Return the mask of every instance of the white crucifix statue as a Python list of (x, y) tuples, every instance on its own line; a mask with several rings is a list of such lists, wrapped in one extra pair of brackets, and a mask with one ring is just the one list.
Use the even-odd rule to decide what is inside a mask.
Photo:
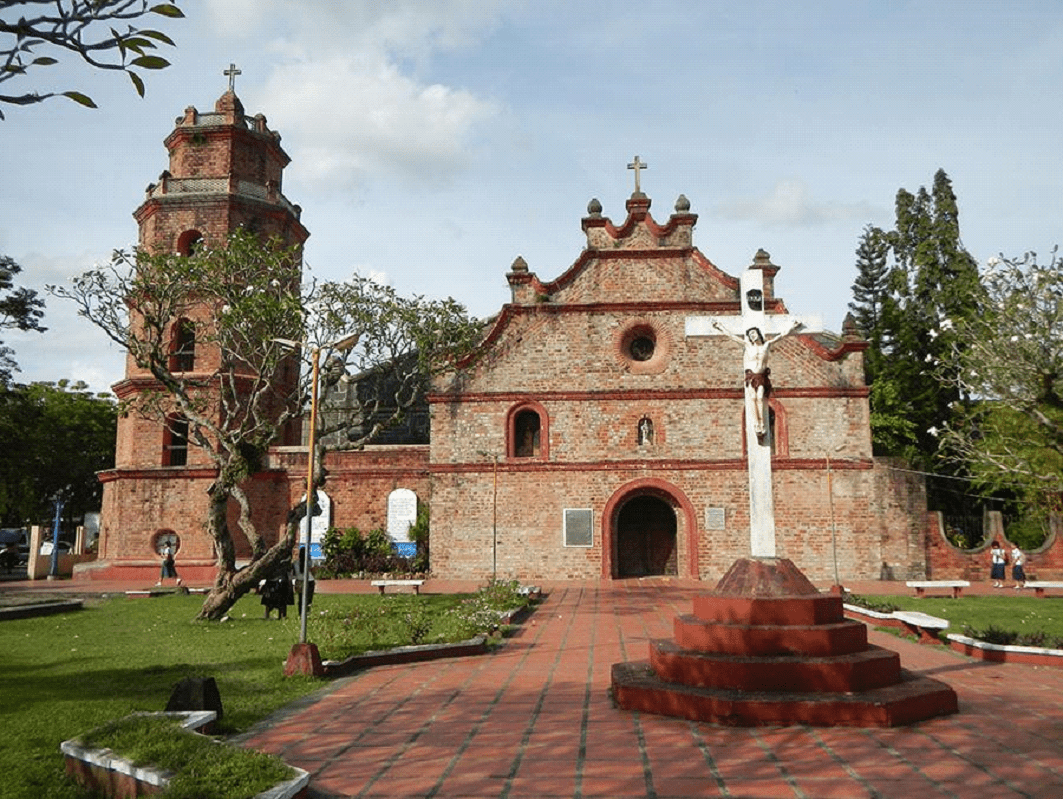
[(687, 317), (685, 327), (686, 337), (692, 338), (722, 335), (743, 346), (743, 377), (745, 404), (745, 423), (748, 463), (750, 507), (750, 537), (751, 555), (755, 557), (776, 557), (771, 454), (772, 447), (768, 399), (771, 392), (770, 370), (768, 360), (770, 350), (775, 343), (794, 332), (816, 332), (822, 329), (818, 318), (765, 313), (762, 268), (750, 267), (740, 277), (741, 315)]

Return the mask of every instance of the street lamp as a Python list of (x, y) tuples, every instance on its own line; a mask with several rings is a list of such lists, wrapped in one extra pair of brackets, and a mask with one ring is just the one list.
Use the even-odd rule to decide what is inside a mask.
[[(316, 490), (314, 484), (314, 472), (320, 355), (323, 349), (342, 351), (348, 351), (357, 344), (361, 334), (356, 333), (312, 349), (311, 394), (308, 446), (305, 529), (303, 539), (303, 549), (302, 584), (300, 602), (300, 644), (307, 644), (307, 619), (310, 564), (311, 525), (312, 511), (316, 503)], [(296, 350), (301, 346), (299, 342), (283, 339), (273, 339), (278, 343)]]
[(50, 568), (48, 578), (53, 579), (59, 576), (58, 562), (59, 554), (59, 533), (61, 513), (64, 505), (63, 497), (61, 492), (57, 492), (53, 498), (55, 505), (55, 513), (53, 529), (53, 545), (51, 555)]

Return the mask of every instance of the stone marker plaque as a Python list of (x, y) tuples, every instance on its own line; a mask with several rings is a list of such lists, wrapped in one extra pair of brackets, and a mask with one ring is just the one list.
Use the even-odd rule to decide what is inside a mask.
[(705, 515), (705, 526), (707, 530), (722, 530), (726, 529), (725, 519), (726, 519), (725, 508), (711, 508), (706, 508)]
[[(331, 498), (324, 492), (319, 489), (316, 493), (317, 504), (321, 511), (320, 515), (311, 517), (310, 536), (310, 555), (312, 560), (323, 560), (321, 545), (323, 539), (331, 525)], [(300, 530), (298, 545), (300, 548), (305, 540), (306, 528), (306, 517), (304, 517)], [(303, 495), (304, 502), (307, 496)]]
[(564, 545), (574, 547), (590, 547), (593, 543), (593, 511), (589, 509), (564, 509)]
[(417, 496), (412, 490), (401, 488), (393, 491), (389, 494), (387, 504), (387, 533), (394, 543), (404, 543), (409, 542), (409, 529), (417, 521), (418, 503)]

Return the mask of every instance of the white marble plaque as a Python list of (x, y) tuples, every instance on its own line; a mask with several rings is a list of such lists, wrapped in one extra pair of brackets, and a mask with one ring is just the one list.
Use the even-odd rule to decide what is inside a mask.
[(418, 510), (418, 502), (416, 494), (411, 489), (396, 489), (389, 494), (387, 505), (387, 533), (394, 543), (404, 543), (409, 542), (409, 528), (416, 523)]
[[(312, 559), (317, 560), (322, 559), (321, 543), (331, 524), (331, 498), (319, 488), (316, 492), (317, 504), (321, 511), (320, 515), (311, 517), (310, 536)], [(299, 547), (305, 542), (306, 526), (306, 517), (304, 517), (300, 530)], [(304, 494), (303, 500), (307, 499)]]

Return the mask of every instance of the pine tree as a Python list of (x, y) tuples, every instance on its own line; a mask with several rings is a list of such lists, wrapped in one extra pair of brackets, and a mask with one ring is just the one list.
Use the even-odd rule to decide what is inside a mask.
[(858, 329), (870, 344), (865, 362), (868, 382), (873, 381), (882, 356), (884, 331), (883, 326), (884, 305), (889, 299), (888, 241), (882, 229), (868, 225), (862, 232), (856, 252), (858, 275), (852, 286), (853, 300), (849, 305)]
[[(931, 192), (922, 186), (914, 195), (902, 188), (896, 193), (896, 226), (885, 235), (892, 261), (884, 282), (888, 285), (879, 303), (878, 327), (869, 352), (869, 380), (891, 382), (889, 391), (878, 391), (876, 396), (904, 397), (903, 409), (911, 436), (902, 447), (895, 435), (888, 441), (876, 439), (876, 446), (886, 454), (900, 454), (924, 468), (935, 466), (939, 453), (938, 435), (964, 398), (953, 384), (944, 387), (935, 376), (944, 355), (962, 344), (955, 331), (957, 323), (978, 313), (979, 274), (975, 260), (963, 246), (960, 235), (958, 206), (948, 174), (938, 169)], [(854, 284), (854, 300), (861, 301)], [(872, 408), (872, 412), (885, 412), (885, 408)]]

